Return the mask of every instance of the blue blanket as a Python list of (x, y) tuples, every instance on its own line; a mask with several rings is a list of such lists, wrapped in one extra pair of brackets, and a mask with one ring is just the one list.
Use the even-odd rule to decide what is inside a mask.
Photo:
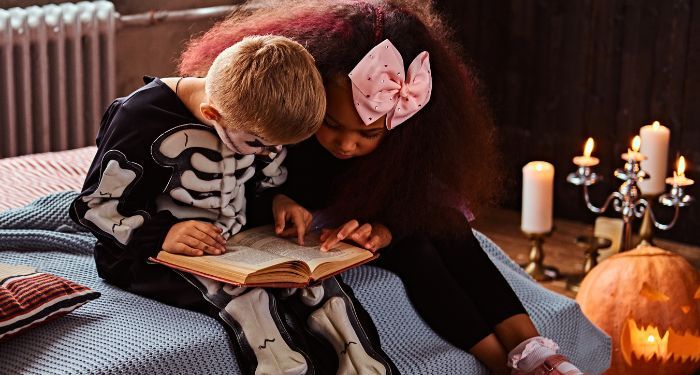
[[(67, 214), (70, 201), (76, 196), (76, 192), (63, 192), (42, 198), (23, 208), (0, 212), (0, 262), (32, 265), (43, 271), (52, 273), (83, 284), (102, 293), (102, 297), (76, 310), (67, 316), (0, 343), (0, 374), (48, 374), (83, 373), (98, 374), (115, 373), (136, 374), (177, 373), (200, 374), (240, 374), (225, 331), (216, 321), (204, 315), (168, 306), (124, 291), (107, 284), (96, 275), (92, 254), (95, 238), (72, 223)], [(408, 300), (400, 279), (390, 272), (370, 266), (363, 266), (344, 273), (344, 279), (353, 289), (376, 323), (385, 350), (403, 374), (487, 374), (485, 367), (469, 354), (454, 347), (438, 336), (421, 320)], [(544, 289), (533, 281), (492, 242), (480, 233), (475, 233), (485, 250), (516, 292), (542, 334), (557, 341), (565, 354), (585, 371), (595, 374), (603, 372), (609, 365), (611, 346), (609, 337), (592, 325), (582, 314), (578, 305), (572, 300)]]

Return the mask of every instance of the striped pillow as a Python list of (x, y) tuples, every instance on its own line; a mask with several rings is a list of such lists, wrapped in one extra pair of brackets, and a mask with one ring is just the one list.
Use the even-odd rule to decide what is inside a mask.
[[(32, 268), (0, 264), (0, 341), (25, 330), (65, 315), (89, 301), (98, 298), (101, 294), (86, 287), (54, 275), (40, 272), (26, 272)], [(14, 270), (16, 274), (8, 276), (8, 270)]]

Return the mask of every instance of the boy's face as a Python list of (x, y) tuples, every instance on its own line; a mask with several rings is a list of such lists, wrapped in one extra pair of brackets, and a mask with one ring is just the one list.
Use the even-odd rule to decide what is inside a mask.
[(222, 142), (231, 150), (239, 154), (267, 154), (273, 152), (277, 152), (281, 151), (282, 146), (268, 143), (260, 137), (249, 133), (237, 130), (225, 129), (217, 123), (213, 125)]

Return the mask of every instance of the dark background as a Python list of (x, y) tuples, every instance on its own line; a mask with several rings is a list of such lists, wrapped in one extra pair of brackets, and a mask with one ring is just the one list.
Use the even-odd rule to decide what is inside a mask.
[[(669, 175), (678, 152), (682, 153), (689, 163), (687, 175), (699, 182), (688, 191), (700, 198), (700, 38), (700, 0), (435, 0), (438, 7), (452, 23), (465, 51), (465, 57), (476, 69), (483, 82), (497, 121), (506, 185), (493, 187), (503, 191), (503, 206), (520, 210), (522, 166), (532, 160), (547, 160), (555, 165), (555, 216), (593, 223), (595, 217), (584, 205), (581, 189), (565, 182), (566, 175), (574, 170), (571, 158), (582, 153), (582, 146), (588, 135), (596, 139), (595, 155), (602, 160), (596, 171), (606, 179), (592, 188), (594, 201), (598, 204), (619, 185), (612, 175), (614, 169), (623, 165), (619, 157), (640, 127), (658, 120), (671, 129)], [(209, 28), (215, 20), (205, 19), (189, 22), (168, 22), (148, 27), (125, 27), (118, 30), (116, 42), (118, 95), (125, 95), (142, 84), (141, 75), (166, 76), (176, 74), (176, 61), (184, 42), (192, 36)], [(123, 15), (159, 10), (183, 9), (237, 3), (243, 0), (114, 0), (116, 9)], [(680, 223), (671, 231), (656, 234), (700, 245), (700, 201), (681, 211)], [(0, 7), (23, 6), (68, 0), (0, 0)], [(658, 206), (657, 215), (668, 220), (672, 211)]]
[[(438, 0), (437, 5), (455, 28), (466, 55), (481, 77), (496, 118), (506, 177), (503, 202), (504, 207), (519, 209), (521, 201), (521, 167), (531, 160), (547, 160), (555, 166), (555, 216), (592, 223), (596, 217), (585, 208), (581, 189), (566, 182), (566, 175), (574, 170), (571, 157), (582, 154), (583, 144), (588, 136), (596, 138), (595, 154), (602, 162), (595, 170), (606, 179), (592, 188), (594, 204), (600, 205), (605, 197), (620, 185), (611, 173), (615, 168), (622, 167), (621, 156), (640, 127), (658, 120), (671, 130), (668, 174), (673, 173), (677, 153), (684, 155), (689, 165), (685, 174), (699, 183), (688, 189), (691, 194), (700, 195), (700, 43), (700, 0), (515, 0)], [(700, 245), (700, 201), (683, 210), (678, 224), (669, 232), (655, 231), (659, 236)], [(672, 210), (657, 204), (655, 212), (665, 223), (671, 218)]]

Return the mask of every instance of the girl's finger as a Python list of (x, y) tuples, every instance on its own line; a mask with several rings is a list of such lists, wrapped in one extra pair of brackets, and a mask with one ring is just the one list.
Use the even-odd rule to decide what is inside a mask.
[(359, 227), (359, 223), (358, 221), (353, 219), (343, 225), (337, 235), (337, 239), (341, 240), (345, 239), (348, 235), (354, 231)]
[(323, 228), (321, 229), (320, 240), (322, 242), (324, 242), (332, 232), (332, 230), (327, 228)]
[(373, 235), (368, 242), (364, 245), (366, 249), (371, 250), (369, 251), (375, 252), (377, 251), (380, 245), (381, 241), (379, 236), (377, 235)]
[(336, 244), (341, 241), (340, 234), (340, 230), (337, 229), (332, 231), (331, 232), (321, 246), (321, 251), (325, 252), (332, 248)]
[(372, 232), (372, 227), (370, 223), (365, 223), (353, 232), (350, 237), (353, 241), (363, 246), (367, 241)]

